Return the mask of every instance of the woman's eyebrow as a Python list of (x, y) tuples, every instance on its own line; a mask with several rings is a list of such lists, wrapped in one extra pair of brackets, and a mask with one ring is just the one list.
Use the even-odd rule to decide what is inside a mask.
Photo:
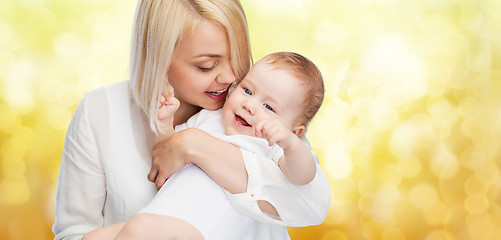
[(209, 57), (207, 58), (222, 58), (222, 56), (218, 54), (206, 53), (203, 54), (197, 55), (193, 58)]

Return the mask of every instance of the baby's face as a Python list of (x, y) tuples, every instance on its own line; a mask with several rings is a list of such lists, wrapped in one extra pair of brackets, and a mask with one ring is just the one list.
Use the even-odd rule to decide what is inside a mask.
[(302, 111), (301, 105), (304, 98), (304, 87), (300, 85), (300, 81), (287, 71), (273, 69), (271, 65), (262, 61), (258, 61), (251, 69), (248, 74), (234, 90), (226, 101), (222, 110), (223, 126), (227, 135), (233, 135), (237, 134), (255, 136), (256, 131), (255, 128), (258, 123), (264, 120), (278, 118), (287, 128), (292, 129), (296, 124), (297, 118)]

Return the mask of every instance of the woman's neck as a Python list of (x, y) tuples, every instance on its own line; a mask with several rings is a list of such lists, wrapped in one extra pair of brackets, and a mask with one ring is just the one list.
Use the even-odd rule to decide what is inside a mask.
[(176, 112), (174, 116), (174, 126), (184, 123), (192, 116), (200, 111), (202, 108), (200, 107), (185, 103), (181, 102), (180, 106)]

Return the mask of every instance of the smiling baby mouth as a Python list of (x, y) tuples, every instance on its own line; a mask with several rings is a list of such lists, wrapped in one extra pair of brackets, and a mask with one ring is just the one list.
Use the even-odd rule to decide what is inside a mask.
[(251, 127), (251, 125), (243, 118), (238, 115), (235, 115), (235, 121), (240, 125), (246, 127)]

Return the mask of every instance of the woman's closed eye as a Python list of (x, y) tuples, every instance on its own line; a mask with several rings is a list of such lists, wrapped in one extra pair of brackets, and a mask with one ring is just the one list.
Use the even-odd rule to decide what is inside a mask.
[(214, 67), (214, 66), (206, 68), (206, 67), (197, 66), (197, 68), (203, 72), (207, 72), (211, 71)]

